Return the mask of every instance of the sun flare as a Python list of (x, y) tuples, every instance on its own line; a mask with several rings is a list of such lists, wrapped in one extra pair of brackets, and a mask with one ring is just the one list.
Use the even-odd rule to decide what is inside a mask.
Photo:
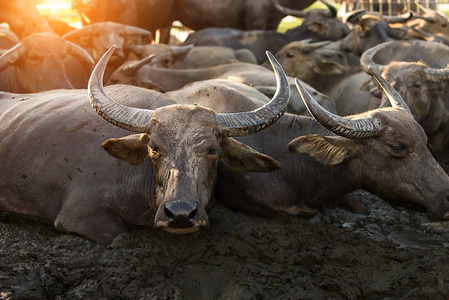
[(40, 14), (45, 17), (49, 16), (53, 16), (58, 18), (66, 22), (71, 26), (77, 28), (81, 28), (81, 21), (79, 16), (76, 11), (72, 9), (71, 4), (71, 0), (45, 0), (36, 6)]

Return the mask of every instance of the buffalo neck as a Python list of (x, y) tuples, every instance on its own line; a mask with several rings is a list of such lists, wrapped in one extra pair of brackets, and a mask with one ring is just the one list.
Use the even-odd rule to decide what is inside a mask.
[(267, 215), (292, 214), (298, 206), (317, 207), (325, 203), (329, 203), (350, 192), (359, 188), (360, 184), (351, 173), (349, 163), (344, 162), (335, 166), (324, 166), (307, 155), (288, 152), (287, 144), (295, 138), (309, 134), (332, 135), (332, 133), (324, 129), (311, 118), (288, 114), (285, 114), (276, 124), (265, 130), (250, 136), (242, 138), (239, 140), (260, 152), (266, 154), (283, 163), (283, 168), (272, 172), (264, 173), (237, 173), (231, 174), (224, 166), (220, 166), (217, 187), (218, 194), (225, 203), (235, 209), (259, 215)]

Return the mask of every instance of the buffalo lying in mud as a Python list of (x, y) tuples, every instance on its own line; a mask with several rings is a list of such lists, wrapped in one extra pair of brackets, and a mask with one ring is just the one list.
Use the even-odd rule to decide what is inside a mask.
[[(181, 105), (156, 92), (129, 86), (113, 86), (106, 90), (112, 98), (120, 99), (121, 105), (110, 98), (103, 88), (103, 73), (114, 48), (110, 47), (91, 74), (88, 91), (92, 106), (109, 124), (97, 116), (87, 102), (85, 90), (59, 90), (34, 94), (16, 94), (2, 93), (0, 103), (0, 118), (2, 170), (0, 174), (0, 209), (51, 219), (58, 230), (75, 233), (101, 243), (108, 243), (129, 227), (144, 227), (155, 226), (176, 233), (189, 233), (209, 224), (207, 213), (210, 207), (219, 159), (233, 171), (269, 171), (280, 167), (281, 163), (231, 138), (255, 133), (273, 124), (285, 111), (290, 92), (285, 73), (271, 54), (268, 55), (272, 61), (278, 83), (277, 93), (269, 103), (252, 111), (240, 113), (216, 113), (210, 109), (195, 105)], [(130, 136), (128, 130), (137, 133)]]
[[(423, 129), (414, 119), (408, 107), (400, 96), (380, 74), (374, 70), (370, 71), (380, 83), (392, 107), (379, 108), (349, 117), (341, 117), (327, 111), (318, 105), (297, 79), (296, 85), (312, 116), (317, 119), (285, 113), (278, 122), (266, 130), (251, 136), (238, 138), (240, 141), (258, 151), (266, 154), (283, 163), (283, 168), (267, 173), (234, 173), (221, 163), (219, 167), (216, 194), (224, 203), (236, 210), (255, 215), (272, 217), (282, 215), (292, 215), (309, 216), (314, 214), (319, 207), (328, 204), (354, 204), (352, 198), (346, 195), (358, 189), (364, 189), (393, 204), (427, 211), (428, 215), (434, 219), (449, 219), (449, 178), (431, 154), (427, 147), (427, 138)], [(221, 88), (217, 82), (212, 86), (206, 82), (197, 82), (180, 90), (166, 94), (179, 103), (191, 103), (199, 98), (194, 95), (201, 95)], [(218, 111), (234, 112), (254, 109), (254, 102), (229, 100), (225, 105), (216, 97), (209, 97), (198, 104), (210, 107)]]

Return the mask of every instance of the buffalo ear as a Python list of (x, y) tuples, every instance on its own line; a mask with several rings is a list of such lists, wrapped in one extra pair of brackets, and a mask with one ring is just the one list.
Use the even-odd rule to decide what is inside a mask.
[(101, 147), (105, 150), (111, 155), (117, 158), (125, 161), (133, 165), (137, 165), (143, 162), (148, 155), (148, 148), (149, 134), (135, 134), (127, 136), (120, 138), (115, 138), (109, 139), (102, 143)]
[(336, 165), (351, 157), (355, 152), (353, 140), (338, 136), (323, 136), (315, 134), (311, 134), (296, 138), (287, 145), (289, 151), (308, 155), (317, 161), (325, 165)]
[(348, 67), (336, 61), (329, 59), (324, 55), (323, 55), (318, 52), (315, 58), (315, 65), (313, 68), (314, 72), (315, 72), (320, 75), (337, 75), (342, 74), (348, 71)]
[(221, 159), (225, 166), (235, 172), (266, 172), (281, 168), (283, 164), (267, 155), (260, 153), (248, 146), (231, 138), (224, 138), (221, 143), (222, 153)]
[(319, 21), (313, 21), (306, 24), (306, 28), (311, 31), (319, 35), (320, 36), (324, 36), (327, 30), (327, 25)]

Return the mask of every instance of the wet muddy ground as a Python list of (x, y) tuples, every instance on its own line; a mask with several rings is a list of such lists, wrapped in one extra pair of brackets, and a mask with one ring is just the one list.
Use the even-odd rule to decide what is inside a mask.
[(339, 208), (325, 207), (312, 219), (291, 218), (268, 219), (249, 216), (229, 210), (218, 202), (210, 215), (211, 227), (187, 236), (178, 236), (157, 230), (132, 230), (120, 236), (110, 245), (102, 246), (80, 237), (57, 233), (50, 224), (38, 220), (5, 213), (0, 214), (0, 299), (383, 299), (449, 299), (449, 222), (433, 222), (423, 213), (395, 207), (366, 192), (359, 191), (354, 194), (371, 212), (367, 215), (355, 214)]

